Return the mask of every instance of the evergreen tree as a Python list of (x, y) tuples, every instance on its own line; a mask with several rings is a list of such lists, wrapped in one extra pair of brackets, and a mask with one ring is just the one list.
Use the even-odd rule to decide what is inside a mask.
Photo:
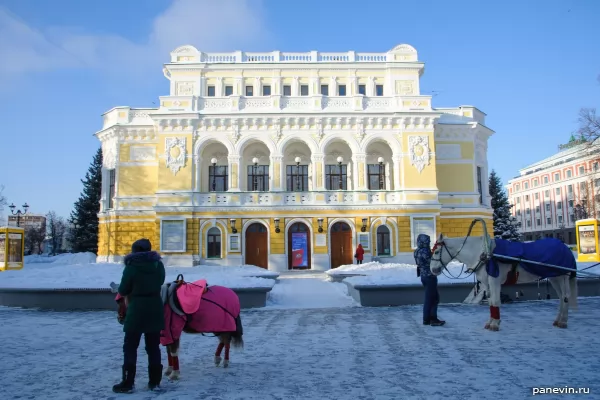
[(511, 208), (514, 206), (509, 203), (508, 197), (503, 187), (500, 179), (497, 175), (494, 170), (492, 170), (489, 179), (489, 190), (491, 198), (491, 203), (493, 210), (493, 220), (494, 236), (502, 239), (514, 241), (522, 241), (522, 234), (519, 232), (520, 224), (511, 213)]
[(102, 150), (100, 147), (95, 155), (91, 164), (86, 174), (85, 179), (81, 180), (84, 187), (79, 199), (74, 203), (74, 209), (71, 213), (69, 221), (72, 225), (69, 236), (69, 240), (72, 246), (73, 252), (91, 252), (97, 255), (98, 249), (98, 228), (99, 224), (98, 215), (100, 208), (102, 177)]

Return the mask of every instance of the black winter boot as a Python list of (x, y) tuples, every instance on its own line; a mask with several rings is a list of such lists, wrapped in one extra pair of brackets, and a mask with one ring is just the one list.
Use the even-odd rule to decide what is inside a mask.
[(445, 321), (441, 320), (440, 320), (436, 317), (437, 318), (432, 318), (430, 324), (432, 326), (441, 326), (445, 324)]
[(118, 393), (133, 393), (136, 371), (136, 366), (125, 366), (125, 364), (122, 368), (122, 380), (120, 383), (113, 386), (113, 392)]
[(148, 368), (148, 372), (149, 378), (148, 387), (151, 391), (157, 388), (160, 388), (160, 384), (162, 377), (163, 365), (161, 364), (157, 364), (159, 365), (150, 365)]

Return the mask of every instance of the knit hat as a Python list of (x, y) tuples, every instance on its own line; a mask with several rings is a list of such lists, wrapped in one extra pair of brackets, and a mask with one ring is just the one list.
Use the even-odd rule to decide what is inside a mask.
[(151, 242), (147, 239), (143, 238), (136, 241), (132, 244), (132, 253), (143, 252), (148, 252), (152, 250)]

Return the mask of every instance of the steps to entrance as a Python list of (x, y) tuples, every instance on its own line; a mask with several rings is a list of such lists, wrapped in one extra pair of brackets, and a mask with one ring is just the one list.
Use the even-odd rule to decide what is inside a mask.
[(357, 307), (360, 306), (348, 293), (348, 288), (344, 283), (329, 282), (326, 274), (322, 272), (310, 271), (291, 271), (289, 272), (282, 272), (279, 278), (278, 283), (274, 285), (271, 291), (268, 295), (266, 308), (293, 309), (326, 308)]

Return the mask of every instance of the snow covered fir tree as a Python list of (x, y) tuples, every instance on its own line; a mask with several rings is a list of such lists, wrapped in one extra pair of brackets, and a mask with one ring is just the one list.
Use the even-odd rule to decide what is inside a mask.
[(102, 161), (103, 157), (101, 148), (99, 148), (94, 157), (85, 177), (82, 181), (84, 187), (79, 199), (75, 203), (69, 221), (72, 225), (71, 233), (69, 239), (73, 248), (73, 252), (91, 252), (97, 255), (98, 247), (98, 224), (99, 226), (98, 214), (100, 210), (102, 175)]
[(500, 179), (494, 170), (492, 170), (489, 177), (489, 190), (491, 198), (491, 203), (493, 210), (493, 220), (494, 236), (502, 239), (514, 241), (522, 241), (522, 234), (519, 232), (520, 224), (512, 214), (510, 209), (514, 206), (509, 203), (508, 197), (504, 189)]

